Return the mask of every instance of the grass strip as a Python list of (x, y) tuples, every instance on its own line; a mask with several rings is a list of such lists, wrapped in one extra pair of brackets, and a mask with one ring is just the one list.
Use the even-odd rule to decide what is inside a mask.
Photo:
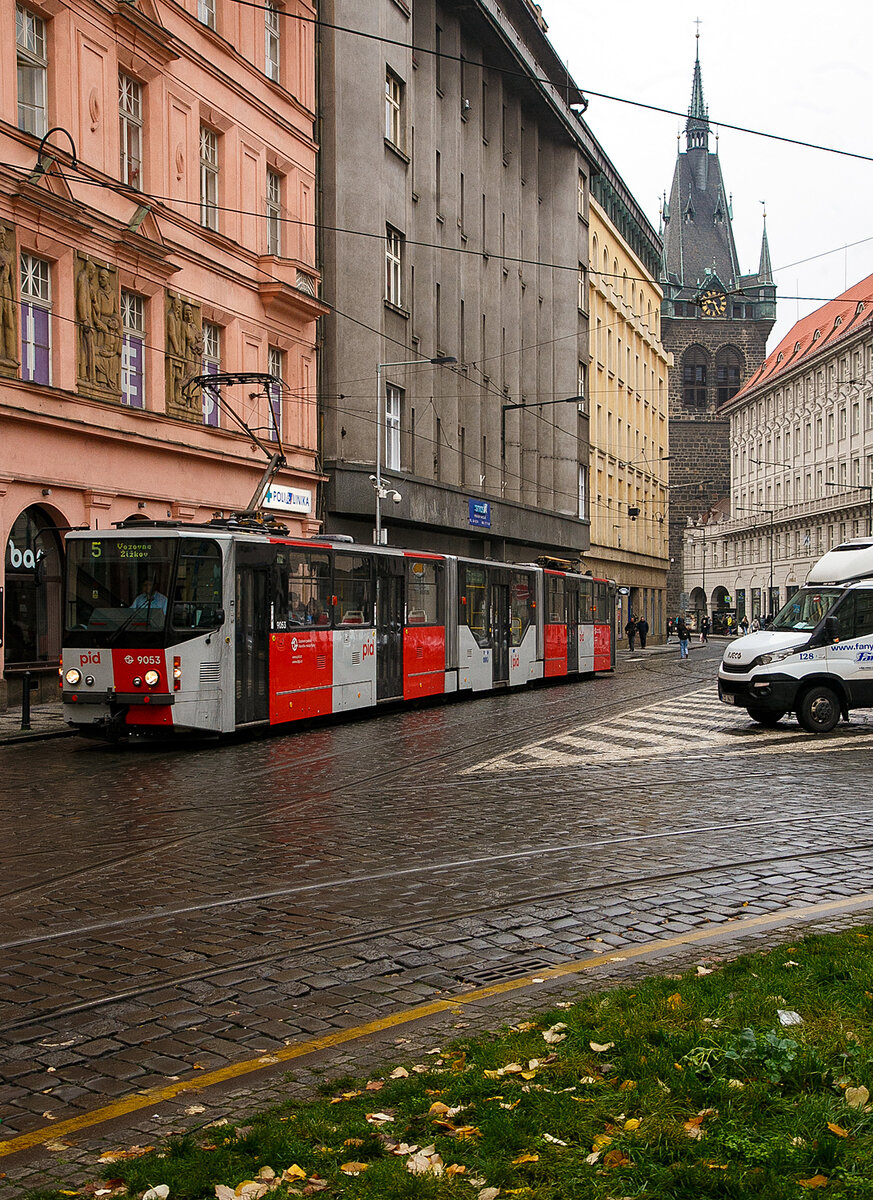
[(320, 1098), (278, 1106), (242, 1126), (216, 1125), (170, 1140), (152, 1152), (103, 1163), (101, 1178), (82, 1188), (30, 1192), (28, 1200), (95, 1195), (177, 1200), (274, 1200), (303, 1195), (343, 1196), (360, 1200), (491, 1200), (512, 1195), (527, 1200), (759, 1198), (794, 1200), (809, 1193), (873, 1200), (873, 927), (807, 939), (725, 963), (708, 960), (684, 975), (650, 978), (633, 986), (588, 995), (496, 1032), (463, 1040), (387, 1068), (372, 1080), (334, 1079)]

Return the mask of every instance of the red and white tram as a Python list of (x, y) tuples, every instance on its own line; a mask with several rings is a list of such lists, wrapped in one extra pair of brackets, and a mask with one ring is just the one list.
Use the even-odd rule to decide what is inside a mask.
[(268, 527), (225, 522), (200, 525), (131, 521), (107, 531), (76, 530), (67, 534), (67, 579), (61, 685), (68, 721), (82, 731), (109, 738), (177, 733), (221, 735), (242, 728), (283, 725), (301, 719), (457, 692), (479, 692), (613, 669), (615, 660), (612, 620), (615, 588), (611, 582), (557, 569), (483, 561), (386, 547), (367, 547), (336, 539), (296, 540)]

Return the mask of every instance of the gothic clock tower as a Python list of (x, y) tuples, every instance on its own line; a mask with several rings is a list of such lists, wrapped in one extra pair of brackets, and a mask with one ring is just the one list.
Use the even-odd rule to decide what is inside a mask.
[(758, 273), (741, 274), (733, 236), (731, 200), (725, 189), (717, 150), (710, 153), (708, 111), (704, 104), (699, 53), (694, 66), (692, 94), (685, 131), (686, 149), (678, 153), (670, 195), (662, 211), (664, 246), (661, 276), (663, 292), (661, 342), (675, 357), (669, 385), (670, 461), (669, 548), (671, 563), (667, 581), (668, 616), (674, 616), (688, 607), (682, 593), (682, 537), (689, 517), (694, 520), (730, 492), (729, 421), (719, 413), (722, 407), (758, 368), (766, 356), (766, 341), (776, 317), (776, 291), (772, 275), (765, 220)]

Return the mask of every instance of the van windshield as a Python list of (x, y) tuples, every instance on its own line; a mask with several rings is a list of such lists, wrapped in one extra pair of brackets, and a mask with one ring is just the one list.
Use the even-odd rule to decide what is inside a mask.
[(804, 588), (796, 593), (779, 612), (771, 624), (770, 629), (781, 631), (810, 631), (814, 629), (844, 593), (844, 588)]

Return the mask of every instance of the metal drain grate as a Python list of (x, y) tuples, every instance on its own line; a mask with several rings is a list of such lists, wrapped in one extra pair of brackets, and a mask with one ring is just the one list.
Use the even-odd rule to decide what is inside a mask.
[(462, 967), (455, 972), (460, 982), (482, 985), (486, 985), (499, 982), (505, 979), (518, 978), (554, 967), (558, 964), (558, 960), (541, 957), (516, 955), (512, 957), (499, 960), (491, 966), (467, 970)]

